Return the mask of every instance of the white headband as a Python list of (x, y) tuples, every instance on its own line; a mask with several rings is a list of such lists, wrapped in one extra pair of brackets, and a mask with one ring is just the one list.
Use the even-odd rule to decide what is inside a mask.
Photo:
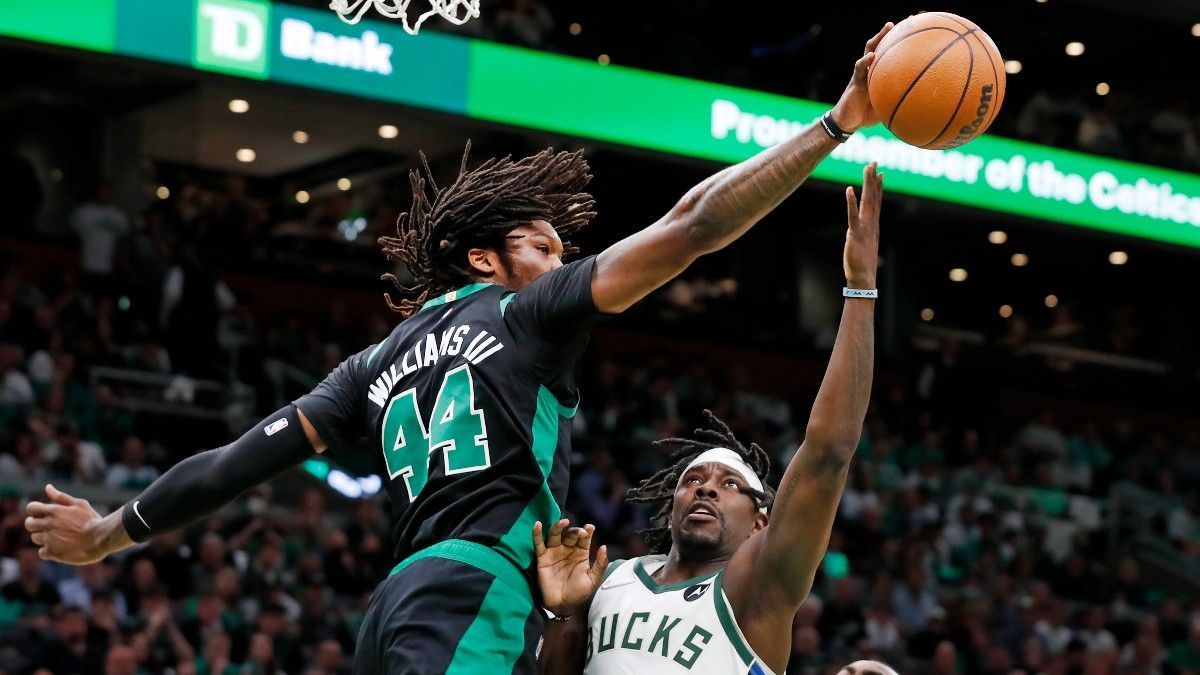
[[(751, 487), (759, 492), (765, 492), (764, 485), (761, 479), (747, 462), (738, 453), (726, 448), (713, 448), (702, 453), (689, 463), (680, 475), (680, 482), (691, 469), (698, 465), (708, 463), (717, 463), (727, 467), (742, 477)], [(766, 508), (759, 508), (760, 512), (766, 514)]]

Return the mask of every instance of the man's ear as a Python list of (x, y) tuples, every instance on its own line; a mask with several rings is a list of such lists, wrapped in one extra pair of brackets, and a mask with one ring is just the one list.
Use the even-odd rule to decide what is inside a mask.
[(467, 254), (467, 260), (471, 272), (477, 275), (485, 278), (494, 276), (499, 268), (499, 257), (494, 250), (483, 248), (471, 248)]

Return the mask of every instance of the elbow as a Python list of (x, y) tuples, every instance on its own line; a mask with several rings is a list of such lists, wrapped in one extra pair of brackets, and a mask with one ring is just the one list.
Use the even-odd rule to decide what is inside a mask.
[(678, 242), (679, 250), (687, 254), (693, 259), (721, 249), (727, 244), (720, 223), (716, 222), (712, 210), (708, 205), (708, 186), (703, 184), (690, 190), (672, 210), (663, 222), (664, 226), (670, 229), (675, 236), (671, 237)]

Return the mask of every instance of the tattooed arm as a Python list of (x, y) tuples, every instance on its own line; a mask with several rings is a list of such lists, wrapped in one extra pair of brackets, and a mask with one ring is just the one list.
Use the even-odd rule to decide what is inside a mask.
[[(798, 135), (747, 160), (715, 174), (692, 189), (659, 221), (608, 248), (598, 256), (592, 282), (592, 293), (599, 310), (610, 313), (621, 312), (679, 274), (700, 256), (723, 248), (738, 238), (786, 198), (805, 181), (812, 171), (837, 145), (820, 124), (814, 124)], [(857, 61), (849, 85), (831, 112), (833, 120), (843, 131), (851, 132), (879, 121), (867, 94), (867, 71), (874, 59), (874, 48), (892, 27), (890, 22), (866, 44), (863, 56)]]

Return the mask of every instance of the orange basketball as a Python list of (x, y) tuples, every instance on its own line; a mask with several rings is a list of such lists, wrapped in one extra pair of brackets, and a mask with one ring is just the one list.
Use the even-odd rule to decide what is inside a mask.
[(1006, 77), (1003, 58), (991, 38), (973, 22), (948, 12), (928, 12), (909, 17), (895, 26), (877, 47), (875, 60), (869, 73), (869, 93), (872, 104), (889, 130), (899, 138), (912, 145), (929, 149), (953, 148), (972, 140), (986, 130), (999, 112), (1004, 96)]

